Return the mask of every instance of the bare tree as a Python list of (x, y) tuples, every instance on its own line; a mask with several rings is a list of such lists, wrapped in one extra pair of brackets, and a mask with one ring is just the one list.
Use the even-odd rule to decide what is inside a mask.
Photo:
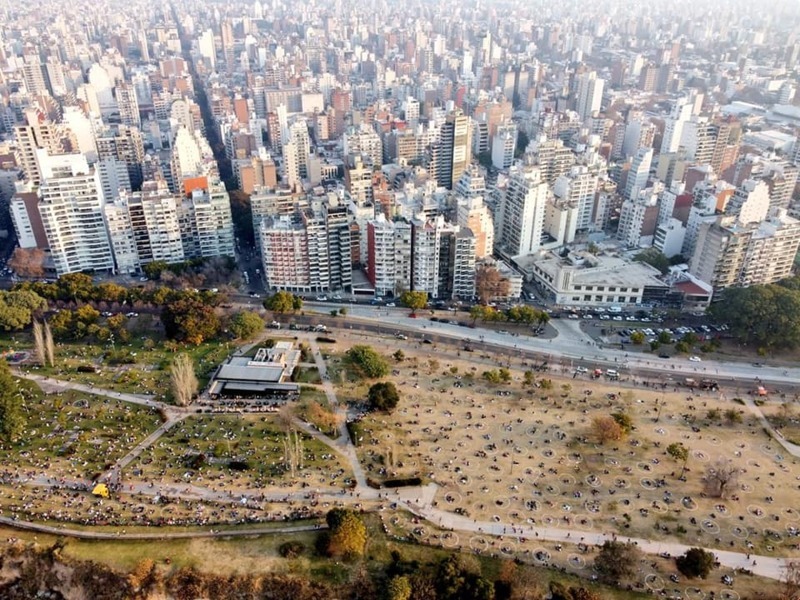
[(48, 361), (51, 367), (55, 365), (55, 349), (53, 337), (51, 329), (48, 322), (46, 320), (44, 323), (44, 335), (45, 349)]
[(704, 480), (707, 493), (713, 497), (724, 498), (728, 492), (730, 488), (734, 487), (742, 470), (729, 459), (719, 458), (711, 465), (706, 470)]
[(198, 392), (199, 384), (195, 374), (193, 362), (191, 358), (188, 354), (183, 353), (177, 355), (170, 368), (170, 378), (172, 393), (176, 403), (181, 406), (187, 406)]
[(296, 476), (298, 471), (303, 468), (303, 444), (301, 436), (296, 430), (286, 432), (283, 442), (284, 448), (284, 463), (292, 478)]
[(43, 328), (39, 321), (34, 321), (33, 324), (34, 352), (37, 360), (41, 366), (46, 366), (47, 363), (46, 358), (46, 352)]
[(782, 579), (783, 583), (783, 588), (779, 597), (782, 600), (800, 600), (800, 561), (791, 561), (786, 563), (784, 575)]

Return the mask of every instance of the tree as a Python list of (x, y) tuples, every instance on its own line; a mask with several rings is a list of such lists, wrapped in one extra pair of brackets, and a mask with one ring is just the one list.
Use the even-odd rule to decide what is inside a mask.
[(645, 341), (646, 337), (644, 333), (639, 330), (635, 330), (637, 331), (632, 332), (630, 336), (630, 341), (635, 345), (641, 345)]
[(648, 248), (634, 255), (633, 260), (639, 262), (648, 264), (659, 270), (662, 274), (666, 274), (669, 270), (670, 263), (668, 258), (656, 248)]
[(740, 473), (741, 469), (728, 459), (720, 458), (707, 468), (704, 479), (706, 491), (711, 497), (725, 498), (729, 490), (734, 487)]
[(786, 563), (784, 567), (785, 571), (784, 575), (782, 579), (783, 584), (779, 600), (800, 600), (800, 561), (793, 560)]
[(401, 362), (405, 359), (405, 355), (401, 349), (398, 349), (392, 356), (397, 362)]
[(228, 329), (235, 338), (240, 339), (249, 339), (260, 333), (264, 330), (264, 322), (260, 315), (253, 311), (239, 311), (231, 317)]
[(754, 285), (745, 288), (739, 287), (730, 287), (723, 291), (719, 302), (715, 302), (709, 309), (710, 315), (717, 321), (727, 323), (732, 334), (745, 344), (751, 344), (768, 349), (777, 348), (793, 348), (800, 345), (800, 291), (780, 285)]
[(366, 546), (367, 536), (366, 526), (360, 516), (354, 511), (340, 508), (336, 508), (329, 511), (325, 517), (329, 527), (326, 552), (330, 557), (340, 557), (348, 560), (352, 560), (363, 555)]
[(498, 269), (491, 265), (487, 264), (481, 264), (476, 269), (475, 278), (476, 294), (480, 303), (486, 304), (497, 298), (504, 298), (508, 296), (509, 290), (509, 281), (501, 275)]
[(302, 298), (294, 295), (286, 291), (279, 291), (264, 300), (263, 304), (266, 309), (276, 313), (282, 314), (296, 311), (302, 309)]
[(615, 441), (621, 439), (623, 432), (620, 426), (612, 416), (595, 416), (592, 421), (591, 431), (597, 439), (599, 444), (604, 444), (608, 441)]
[(428, 301), (428, 296), (427, 292), (421, 291), (404, 291), (400, 296), (399, 300), (402, 305), (410, 309), (414, 315), (417, 310), (424, 309)]
[(642, 554), (638, 547), (632, 543), (625, 543), (618, 541), (606, 540), (600, 548), (599, 552), (594, 562), (595, 569), (606, 581), (618, 583), (632, 579), (637, 575), (640, 569), (639, 564)]
[(682, 574), (691, 579), (699, 577), (705, 580), (714, 567), (716, 560), (714, 554), (701, 548), (691, 548), (685, 552), (682, 556), (676, 557), (676, 564), (677, 568)]
[(660, 344), (671, 344), (673, 340), (672, 341), (672, 337), (670, 333), (666, 331), (663, 331), (658, 334), (658, 338), (657, 338)]
[(193, 361), (188, 354), (182, 353), (177, 355), (170, 368), (170, 380), (173, 397), (176, 403), (180, 406), (187, 406), (198, 392), (199, 384), (195, 374)]
[(614, 420), (621, 428), (622, 434), (627, 435), (632, 431), (634, 427), (633, 422), (630, 416), (624, 413), (612, 413), (611, 416)]
[(12, 269), (16, 275), (20, 277), (34, 279), (39, 279), (43, 277), (45, 273), (44, 264), (46, 254), (42, 249), (36, 248), (25, 248), (17, 247), (8, 261), (8, 267)]
[(180, 298), (163, 306), (161, 316), (167, 338), (178, 341), (198, 345), (215, 337), (220, 329), (219, 319), (212, 307), (202, 301), (199, 297), (192, 295), (185, 295)]
[(165, 261), (152, 261), (142, 266), (142, 270), (146, 277), (151, 280), (159, 280), (162, 273), (169, 270), (169, 264)]
[(392, 577), (389, 581), (387, 587), (387, 600), (409, 600), (411, 597), (412, 589), (410, 581), (406, 575)]
[(691, 349), (691, 348), (687, 343), (683, 341), (680, 341), (675, 344), (675, 351), (679, 353), (684, 354), (688, 353)]
[(386, 376), (390, 370), (387, 361), (377, 352), (369, 346), (363, 345), (357, 345), (352, 347), (346, 352), (346, 356), (351, 367), (356, 370), (359, 375), (363, 377), (374, 379)]
[(38, 363), (42, 366), (46, 366), (46, 353), (43, 328), (40, 322), (34, 321), (33, 323), (32, 332), (34, 343), (34, 354)]
[(689, 455), (689, 450), (680, 442), (673, 442), (667, 448), (667, 452), (674, 460), (682, 462), (682, 470), (679, 479), (682, 479), (684, 475)]
[(583, 587), (570, 587), (568, 588), (559, 582), (555, 581), (551, 581), (549, 588), (551, 600), (601, 600), (601, 597), (597, 594)]
[(44, 339), (46, 356), (49, 363), (51, 367), (55, 365), (55, 347), (54, 343), (53, 336), (49, 323), (45, 321), (44, 326)]
[(374, 384), (369, 388), (368, 395), (369, 404), (371, 409), (386, 412), (391, 412), (397, 405), (400, 399), (398, 391), (393, 382), (379, 382)]
[(740, 412), (733, 408), (729, 408), (724, 411), (724, 418), (728, 424), (738, 424), (742, 422), (743, 418)]
[(453, 554), (439, 562), (436, 578), (437, 599), (442, 600), (494, 600), (494, 585), (480, 575), (480, 564), (471, 556)]
[(47, 305), (46, 300), (34, 292), (29, 290), (0, 291), (0, 329), (7, 331), (13, 331), (22, 329), (32, 323), (34, 315), (46, 311)]
[(7, 364), (4, 360), (0, 360), (0, 438), (5, 442), (14, 442), (22, 433), (25, 426), (25, 416), (23, 410), (21, 396), (17, 385)]

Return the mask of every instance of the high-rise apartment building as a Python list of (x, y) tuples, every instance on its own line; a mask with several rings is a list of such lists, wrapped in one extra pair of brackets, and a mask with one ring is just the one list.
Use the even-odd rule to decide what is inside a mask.
[(600, 111), (605, 82), (602, 78), (598, 78), (595, 70), (578, 76), (576, 95), (576, 111), (583, 121), (593, 116)]
[(440, 132), (440, 139), (432, 153), (431, 162), (434, 168), (436, 180), (438, 184), (451, 190), (470, 163), (472, 145), (471, 141), (472, 129), (469, 118), (460, 111), (454, 111), (448, 114)]
[(469, 229), (473, 235), (475, 247), (475, 253), (478, 260), (492, 256), (494, 248), (494, 220), (491, 212), (485, 203), (482, 196), (472, 196), (474, 197), (461, 198), (457, 199), (457, 223), (460, 227)]
[(650, 174), (650, 170), (653, 154), (653, 148), (639, 148), (633, 159), (629, 170), (623, 195), (626, 200), (635, 200), (647, 184)]
[(388, 221), (383, 215), (379, 215), (367, 223), (367, 276), (374, 289), (377, 296), (398, 295), (401, 291), (411, 289), (412, 254), (412, 228), (410, 223), (400, 221), (394, 222)]
[(272, 290), (283, 290), (295, 292), (310, 292), (310, 273), (307, 235), (303, 224), (292, 215), (269, 216), (260, 223), (259, 233), (264, 277), (267, 287)]
[(54, 266), (58, 275), (87, 271), (111, 271), (114, 265), (111, 248), (103, 211), (104, 202), (98, 173), (89, 167), (83, 155), (59, 155), (41, 161), (43, 179), (39, 191), (40, 198), (39, 209)]
[(577, 230), (589, 230), (593, 225), (594, 206), (598, 188), (598, 176), (584, 166), (573, 166), (568, 173), (557, 178), (553, 187), (554, 195), (560, 200), (567, 202), (576, 206), (578, 212), (576, 226)]
[(140, 271), (142, 266), (154, 261), (163, 261), (167, 263), (176, 263), (185, 260), (179, 217), (180, 199), (169, 192), (165, 182), (148, 181), (144, 183), (141, 192), (123, 193), (112, 203), (106, 204), (104, 209), (117, 271), (123, 273), (135, 273)]
[(784, 209), (775, 209), (764, 222), (743, 224), (734, 217), (720, 217), (713, 222), (701, 225), (695, 251), (690, 264), (690, 273), (714, 287), (716, 292), (731, 286), (744, 286), (773, 283), (789, 276), (800, 242), (800, 221), (788, 216)]
[(510, 168), (513, 163), (515, 155), (517, 138), (517, 127), (515, 123), (511, 122), (507, 122), (499, 125), (493, 139), (491, 152), (492, 160), (492, 164), (496, 169), (503, 170)]
[(501, 250), (510, 256), (530, 254), (540, 249), (544, 232), (544, 218), (549, 195), (549, 186), (542, 179), (540, 170), (536, 167), (526, 166), (510, 176), (501, 207), (501, 221), (499, 225)]
[(186, 190), (179, 206), (179, 219), (181, 230), (181, 237), (186, 258), (234, 256), (234, 238), (232, 217), (229, 196), (223, 184), (217, 179), (203, 177), (190, 180), (191, 188)]

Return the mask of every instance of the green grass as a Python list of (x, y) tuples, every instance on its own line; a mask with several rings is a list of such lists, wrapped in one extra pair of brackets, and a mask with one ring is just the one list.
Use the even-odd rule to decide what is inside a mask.
[[(187, 482), (183, 475), (192, 471), (188, 458), (202, 454), (206, 457), (205, 464), (193, 472), (206, 480), (225, 476), (227, 484), (239, 488), (258, 488), (282, 483), (290, 479), (284, 464), (284, 451), (285, 427), (279, 422), (280, 416), (243, 415), (239, 417), (224, 415), (200, 415), (190, 417), (172, 429), (127, 467), (127, 476), (136, 479), (163, 478)], [(338, 457), (325, 444), (302, 434), (304, 455), (304, 474), (312, 479), (314, 485), (344, 486), (344, 478), (351, 476)], [(246, 461), (250, 468), (244, 472), (232, 471), (227, 464), (232, 460)]]
[(299, 367), (295, 379), (296, 382), (302, 384), (321, 384), (322, 382), (318, 369), (315, 367), (310, 368), (304, 367)]
[(159, 415), (153, 410), (119, 401), (71, 391), (47, 395), (30, 382), (20, 380), (20, 387), (23, 393), (26, 428), (20, 440), (14, 444), (0, 443), (0, 463), (25, 469), (32, 468), (39, 470), (46, 464), (50, 473), (67, 472), (78, 477), (91, 477), (127, 453), (129, 449), (156, 429), (161, 422)]

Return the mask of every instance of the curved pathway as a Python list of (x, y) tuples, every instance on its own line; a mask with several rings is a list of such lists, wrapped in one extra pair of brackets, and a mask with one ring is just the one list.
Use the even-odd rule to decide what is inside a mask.
[(327, 529), (327, 524), (290, 526), (286, 527), (256, 527), (245, 529), (219, 530), (179, 532), (143, 533), (119, 533), (101, 532), (44, 525), (27, 521), (23, 521), (0, 516), (0, 524), (23, 530), (82, 539), (95, 540), (153, 540), (176, 539), (221, 538), (290, 533)]

